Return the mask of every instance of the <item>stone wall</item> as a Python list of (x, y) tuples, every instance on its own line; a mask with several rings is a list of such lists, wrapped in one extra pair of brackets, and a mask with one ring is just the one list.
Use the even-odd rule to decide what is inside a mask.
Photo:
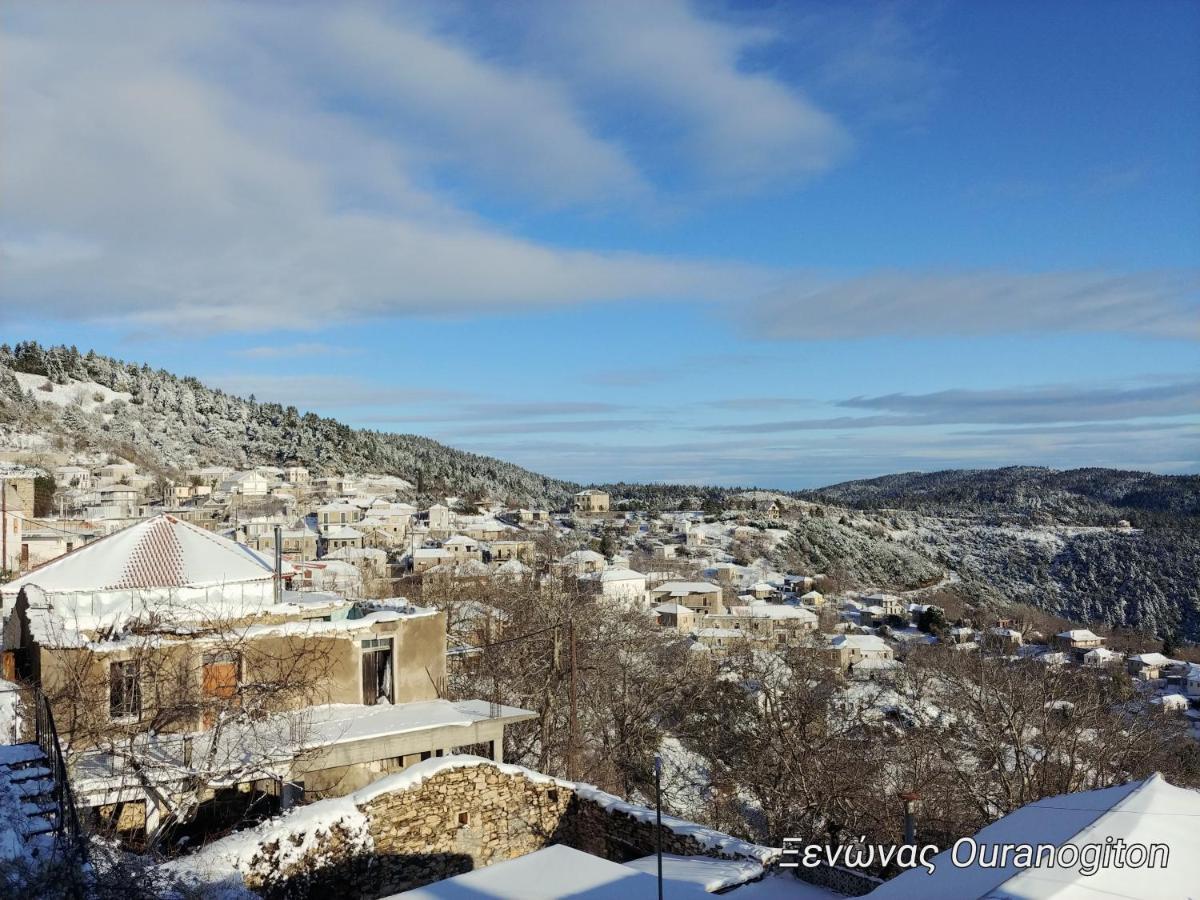
[[(305, 808), (296, 823), (304, 822), (304, 833), (289, 833), (287, 817), (257, 829), (265, 836), (237, 867), (248, 886), (270, 900), (333, 896), (346, 900), (372, 900), (560, 843), (619, 863), (654, 853), (656, 832), (652, 810), (629, 804), (589, 786), (558, 781), (516, 766), (498, 765), (476, 757), (449, 757), (423, 763), (340, 800), (328, 801), (331, 810), (352, 810), (357, 827), (334, 815), (321, 827), (320, 803)], [(777, 852), (664, 816), (663, 852), (754, 859), (769, 865), (777, 860)], [(202, 851), (199, 857), (222, 858), (221, 841)], [(245, 844), (246, 834), (227, 839)]]

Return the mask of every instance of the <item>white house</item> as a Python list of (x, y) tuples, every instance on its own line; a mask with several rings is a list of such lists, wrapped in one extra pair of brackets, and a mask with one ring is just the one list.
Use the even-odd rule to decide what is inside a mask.
[(1200, 699), (1200, 664), (1189, 663), (1184, 679), (1185, 694), (1191, 699)]
[(644, 574), (628, 568), (608, 568), (601, 571), (586, 573), (580, 577), (581, 583), (589, 586), (602, 598), (644, 607), (649, 604), (649, 594), (647, 590), (647, 580)]

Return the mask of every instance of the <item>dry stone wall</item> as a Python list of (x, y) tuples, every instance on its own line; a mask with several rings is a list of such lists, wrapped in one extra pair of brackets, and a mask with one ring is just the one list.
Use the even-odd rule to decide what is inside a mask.
[[(481, 760), (435, 768), (428, 776), (393, 791), (372, 786), (351, 797), (364, 820), (367, 839), (335, 822), (321, 834), (288, 835), (285, 828), (263, 841), (241, 873), (248, 887), (270, 900), (336, 896), (343, 900), (370, 900), (526, 854), (558, 842), (618, 862), (654, 853), (657, 833), (652, 811), (622, 802), (591, 787), (558, 781), (514, 766), (500, 766)], [(665, 853), (750, 858), (771, 864), (774, 852), (674, 819), (664, 819), (663, 848)]]

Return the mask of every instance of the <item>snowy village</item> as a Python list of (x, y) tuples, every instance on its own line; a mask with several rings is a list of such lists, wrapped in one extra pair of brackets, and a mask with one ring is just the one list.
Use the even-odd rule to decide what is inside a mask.
[(0, 5), (0, 900), (1200, 900), (1200, 0), (355, 0), (331, 3), (270, 0), (8, 0)]
[[(535, 877), (552, 897), (593, 882), (595, 898), (653, 886), (660, 852), (672, 898), (727, 891), (743, 897), (895, 896), (906, 878), (964, 879), (965, 870), (789, 864), (791, 834), (748, 830), (725, 810), (713, 778), (714, 762), (736, 779), (742, 753), (778, 751), (787, 731), (708, 756), (743, 727), (769, 733), (784, 708), (832, 769), (856, 764), (838, 756), (867, 738), (858, 762), (895, 752), (895, 733), (943, 730), (950, 741), (962, 716), (988, 717), (1004, 695), (941, 709), (943, 692), (966, 691), (972, 678), (1039, 682), (1028, 721), (1006, 736), (1031, 738), (1052, 726), (1064, 742), (1106, 730), (1125, 753), (1141, 741), (1200, 741), (1200, 666), (1153, 651), (1121, 652), (1088, 627), (1046, 633), (1011, 617), (977, 620), (937, 605), (954, 572), (904, 593), (846, 588), (835, 573), (775, 570), (765, 550), (788, 535), (788, 520), (816, 510), (782, 493), (732, 494), (727, 510), (652, 512), (604, 489), (582, 488), (558, 509), (509, 508), (477, 493), (418, 508), (413, 483), (392, 475), (312, 473), (303, 465), (193, 468), (176, 483), (120, 458), (76, 454), (49, 468), (3, 463), (4, 741), (0, 781), (7, 857), (46, 861), (48, 873), (83, 884), (97, 853), (114, 872), (136, 863), (147, 884), (209, 896), (321, 896), (336, 883), (370, 899), (408, 890), (416, 897), (475, 896)], [(1085, 827), (1118, 837), (1131, 831), (1120, 814), (1130, 803), (1178, 816), (1195, 814), (1198, 796), (1153, 773), (1143, 781), (1053, 798), (1104, 815), (1066, 827), (1020, 803), (975, 840), (1030, 817), (1061, 845)], [(930, 813), (939, 798), (914, 791), (871, 798), (886, 825), (943, 841), (947, 831)], [(764, 805), (796, 772), (734, 789)], [(706, 696), (740, 683), (736, 698)], [(999, 749), (970, 742), (972, 756)], [(1131, 737), (1129, 715), (1147, 728)], [(1080, 762), (1078, 785), (1093, 777)]]

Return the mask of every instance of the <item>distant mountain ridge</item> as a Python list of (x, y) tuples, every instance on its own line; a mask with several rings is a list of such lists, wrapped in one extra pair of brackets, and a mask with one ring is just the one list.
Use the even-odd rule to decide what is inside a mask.
[(1084, 525), (1112, 525), (1116, 520), (1142, 516), (1157, 521), (1200, 517), (1200, 475), (1167, 475), (1103, 468), (1055, 469), (1027, 466), (980, 470), (946, 470), (928, 473), (910, 472), (845, 482), (798, 494), (804, 498), (860, 509), (903, 509), (935, 514), (1005, 515), (1049, 523), (1056, 522)]
[[(43, 347), (35, 342), (21, 342), (14, 347), (0, 346), (0, 429), (41, 435), (74, 449), (93, 448), (137, 456), (140, 463), (164, 470), (178, 470), (197, 464), (225, 464), (233, 466), (278, 465), (294, 461), (318, 472), (375, 472), (402, 476), (430, 496), (484, 489), (489, 495), (527, 505), (561, 504), (577, 486), (564, 481), (543, 476), (507, 462), (451, 448), (425, 437), (352, 428), (334, 419), (297, 411), (296, 407), (234, 396), (202, 384), (199, 380), (65, 346)], [(38, 392), (47, 384), (79, 386), (68, 403), (39, 402)], [(23, 387), (17, 375), (44, 377), (40, 387)]]

